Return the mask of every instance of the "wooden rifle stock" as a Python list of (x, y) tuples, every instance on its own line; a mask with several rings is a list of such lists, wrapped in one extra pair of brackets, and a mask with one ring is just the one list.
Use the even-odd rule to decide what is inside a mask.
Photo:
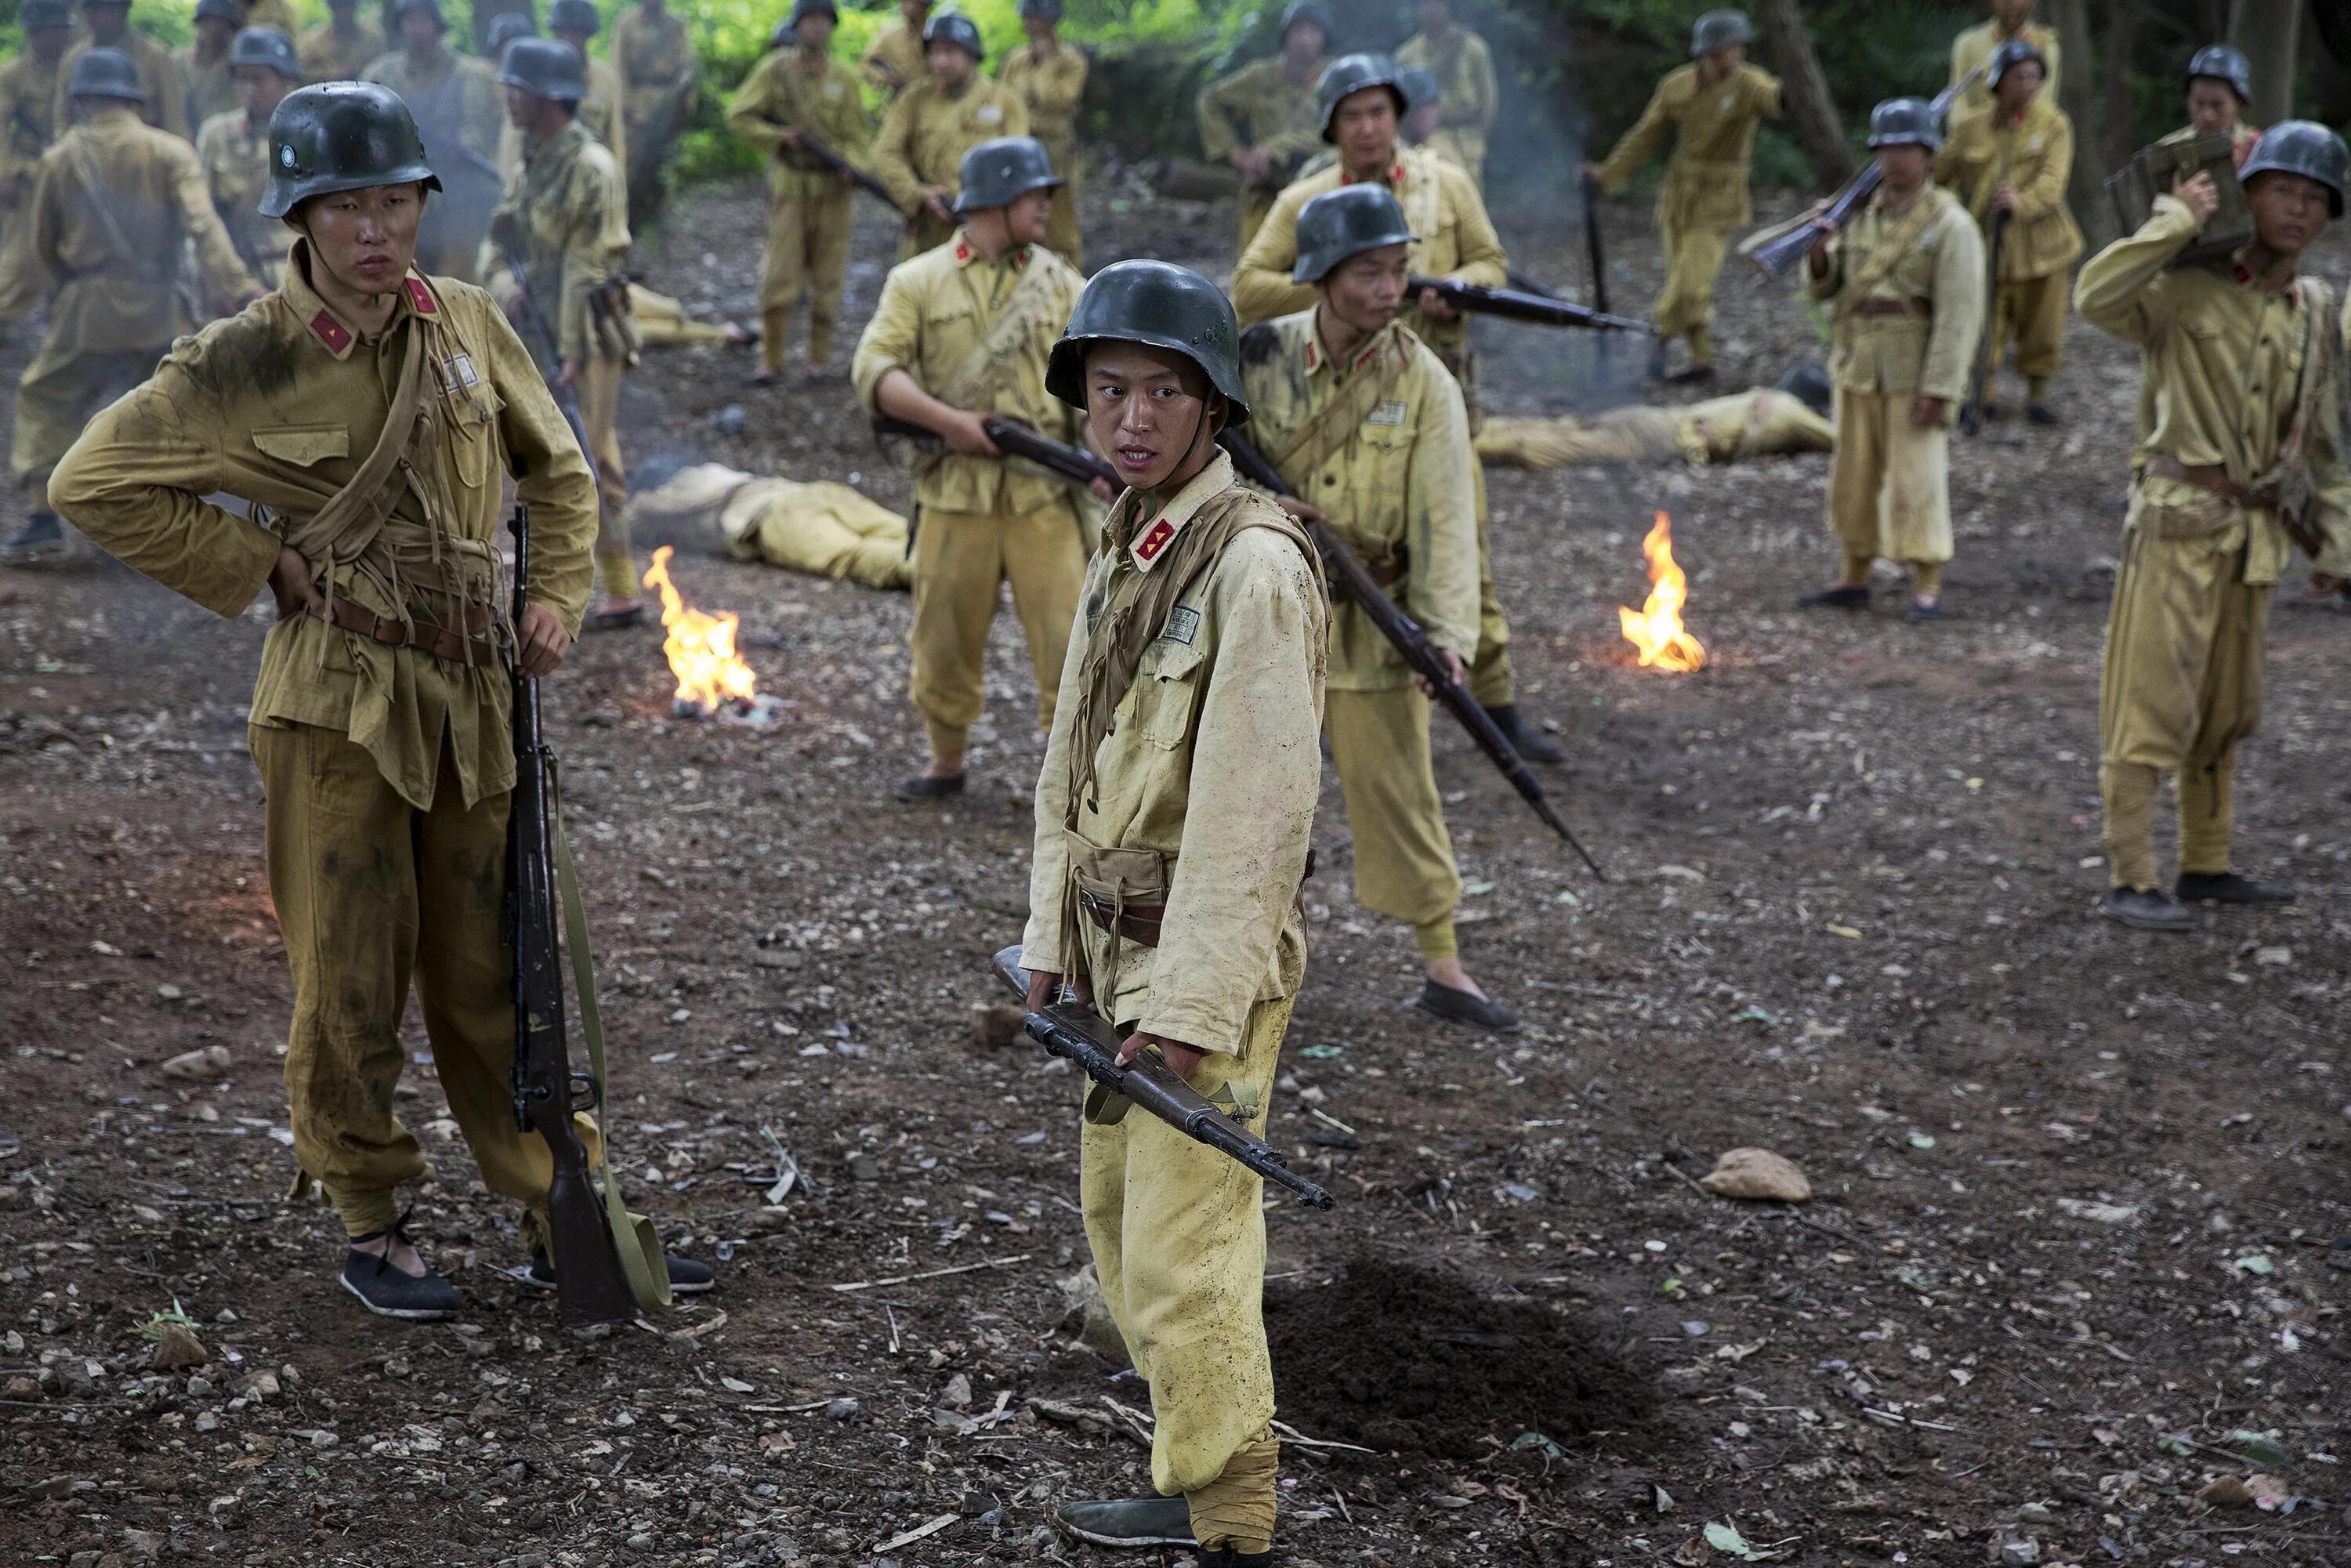
[(819, 140), (801, 130), (797, 150), (811, 155), (834, 173), (847, 176), (856, 187), (873, 196), (901, 216), (908, 215), (888, 186), (869, 171), (862, 169)]
[[(1090, 452), (1047, 437), (1023, 423), (998, 414), (982, 418), (982, 428), (1005, 457), (1024, 459), (1074, 485), (1087, 487), (1098, 477), (1118, 490), (1125, 486), (1107, 461)], [(887, 415), (875, 417), (872, 426), (876, 436), (907, 439), (929, 450), (943, 446), (945, 438), (926, 427)]]

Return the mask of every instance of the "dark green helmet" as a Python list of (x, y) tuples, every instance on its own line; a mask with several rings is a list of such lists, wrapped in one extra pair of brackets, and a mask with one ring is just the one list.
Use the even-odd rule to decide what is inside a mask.
[(1749, 18), (1742, 13), (1733, 10), (1719, 10), (1701, 15), (1695, 23), (1689, 56), (1695, 59), (1725, 48), (1753, 43), (1754, 36)]
[(796, 18), (788, 18), (777, 24), (770, 36), (768, 46), (770, 50), (799, 47), (799, 42)]
[(1026, 135), (988, 139), (974, 146), (962, 157), (958, 176), (959, 191), (952, 208), (958, 216), (983, 209), (1003, 207), (1026, 192), (1064, 183), (1053, 170), (1045, 146), (1036, 139)]
[(91, 47), (76, 58), (68, 79), (68, 98), (100, 98), (143, 103), (148, 98), (134, 63), (125, 52), (110, 47)]
[(402, 17), (411, 13), (422, 13), (429, 15), (441, 30), (445, 32), (447, 27), (446, 19), (438, 0), (396, 0), (394, 6), (395, 18)]
[(1282, 12), (1280, 22), (1280, 37), (1286, 41), (1289, 33), (1297, 26), (1306, 25), (1315, 26), (1327, 41), (1334, 31), (1330, 12), (1317, 0), (1292, 0)]
[(1296, 220), (1297, 258), (1292, 268), (1292, 283), (1318, 283), (1349, 256), (1416, 239), (1396, 199), (1386, 187), (1375, 184), (1355, 184), (1330, 191), (1305, 203)]
[(1940, 152), (1944, 139), (1938, 118), (1928, 101), (1915, 98), (1898, 98), (1881, 102), (1872, 111), (1867, 144), (1872, 149), (1892, 145), (1912, 144), (1923, 146), (1933, 152)]
[(1019, 0), (1018, 14), (1022, 18), (1033, 17), (1058, 23), (1062, 19), (1064, 12), (1063, 0)]
[(2048, 63), (2042, 52), (2027, 39), (2020, 37), (2009, 40), (2000, 45), (1991, 55), (1987, 72), (1987, 87), (1996, 89), (2007, 72), (2018, 65), (2029, 61), (2041, 67), (2044, 82), (2048, 73)]
[(498, 80), (503, 86), (521, 89), (540, 97), (574, 105), (586, 97), (585, 65), (577, 48), (559, 39), (526, 37), (510, 42), (502, 57)]
[(1184, 354), (1198, 365), (1229, 406), (1228, 428), (1243, 424), (1249, 417), (1239, 372), (1238, 320), (1226, 296), (1206, 278), (1186, 267), (1157, 260), (1129, 260), (1106, 267), (1091, 277), (1049, 362), (1046, 383), (1049, 393), (1080, 409), (1085, 407), (1084, 359), (1088, 344), (1104, 340), (1138, 342)]
[(2199, 50), (2192, 57), (2187, 71), (2189, 84), (2199, 78), (2210, 78), (2222, 81), (2230, 87), (2241, 103), (2250, 103), (2252, 95), (2252, 72), (2249, 59), (2241, 51), (2225, 45), (2213, 45)]
[(436, 192), (443, 186), (427, 162), (423, 141), (409, 109), (397, 94), (379, 84), (340, 80), (299, 88), (281, 100), (269, 123), (271, 176), (258, 210), (264, 217), (280, 217), (311, 196), (367, 188), (416, 183)]
[(591, 36), (601, 29), (601, 17), (591, 0), (551, 0), (547, 15), (547, 29), (551, 34), (572, 32)]
[(928, 20), (924, 28), (923, 40), (925, 47), (940, 42), (949, 43), (965, 51), (976, 60), (985, 58), (985, 49), (978, 28), (969, 17), (960, 13), (949, 11), (936, 14)]
[(518, 12), (503, 12), (492, 23), (487, 37), (488, 53), (494, 57), (502, 57), (507, 46), (518, 38), (537, 36), (537, 25), (530, 14)]
[(833, 0), (795, 0), (786, 25), (794, 26), (804, 17), (810, 15), (822, 15), (838, 23), (839, 12)]
[(1825, 369), (1817, 362), (1807, 361), (1792, 368), (1780, 380), (1776, 390), (1794, 396), (1824, 419), (1831, 417), (1834, 405), (1833, 383)]
[(1399, 87), (1405, 98), (1406, 113), (1442, 101), (1441, 84), (1434, 71), (1424, 67), (1405, 68), (1400, 73)]
[(1400, 80), (1401, 71), (1391, 56), (1376, 53), (1358, 53), (1342, 57), (1326, 68), (1316, 85), (1322, 140), (1332, 141), (1331, 124), (1339, 103), (1353, 93), (1377, 88), (1386, 88), (1394, 99), (1399, 119), (1408, 108)]
[(2239, 172), (2240, 182), (2249, 186), (2256, 174), (2268, 172), (2295, 174), (2314, 181), (2329, 189), (2331, 216), (2342, 217), (2347, 188), (2351, 190), (2351, 157), (2342, 138), (2321, 123), (2291, 119), (2275, 124), (2262, 134)]
[(280, 29), (266, 26), (246, 27), (235, 36), (229, 58), (233, 69), (252, 67), (269, 68), (290, 81), (300, 82), (305, 77), (293, 39)]
[(24, 0), (20, 9), (20, 21), (26, 33), (53, 28), (70, 27), (74, 25), (73, 6), (68, 0)]
[(234, 25), (241, 25), (244, 12), (236, 0), (197, 0), (193, 17), (195, 22), (208, 19), (226, 21)]

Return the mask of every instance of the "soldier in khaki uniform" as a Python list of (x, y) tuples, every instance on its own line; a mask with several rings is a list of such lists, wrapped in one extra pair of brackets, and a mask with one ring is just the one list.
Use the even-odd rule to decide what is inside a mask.
[(40, 158), (57, 132), (56, 113), (60, 63), (72, 37), (73, 10), (69, 0), (24, 0), (18, 18), (26, 32), (26, 50), (1, 65), (0, 70), (0, 319), (21, 314), (20, 290), (39, 288), (39, 279), (26, 276), (22, 248), (26, 226), (20, 220)]
[(193, 22), (193, 41), (172, 52), (181, 75), (190, 125), (200, 130), (205, 121), (217, 115), (242, 110), (230, 57), (233, 39), (241, 27), (242, 9), (237, 0), (198, 0)]
[(1082, 239), (1075, 204), (1081, 162), (1074, 127), (1089, 71), (1086, 56), (1060, 40), (1057, 28), (1063, 11), (1062, 0), (1019, 0), (1019, 16), (1029, 43), (1008, 54), (999, 63), (998, 78), (1020, 97), (1028, 114), (1029, 133), (1041, 142), (1064, 183), (1055, 190), (1051, 222), (1045, 243), (1078, 269), (1083, 269)]
[[(2032, 21), (2035, 0), (1991, 0), (1991, 19), (1957, 34), (1951, 50), (1949, 82), (1959, 83), (1972, 72), (1987, 72), (1993, 55), (2004, 42), (2028, 43), (2046, 63), (2044, 91), (2053, 101), (2058, 97), (2060, 54), (2059, 37), (2055, 29)], [(1965, 115), (1989, 106), (1992, 96), (1989, 82), (1980, 73), (1949, 108), (1949, 118), (1953, 123)]]
[(204, 284), (219, 296), (241, 303), (261, 292), (241, 262), (214, 210), (195, 153), (186, 141), (140, 122), (142, 87), (132, 60), (120, 51), (100, 47), (80, 51), (67, 83), (73, 123), (42, 156), (25, 213), (27, 267), (53, 284), (44, 340), (18, 382), (12, 461), (32, 508), (27, 525), (0, 549), (0, 560), (27, 566), (65, 554), (59, 519), (43, 501), (50, 472), (95, 412), (150, 374), (174, 340), (195, 327), (176, 284), (183, 243), (193, 239)]
[(942, 245), (955, 230), (958, 171), (965, 154), (984, 141), (1028, 134), (1028, 110), (1019, 94), (977, 71), (984, 49), (977, 26), (967, 16), (946, 11), (934, 18), (925, 31), (929, 77), (901, 94), (891, 106), (872, 147), (872, 168), (910, 215), (901, 242), (900, 260), (906, 260)]
[[(1992, 335), (1990, 376), (2014, 343), (2017, 371), (2027, 379), (2027, 416), (2034, 424), (2055, 424), (2058, 417), (2046, 401), (2050, 383), (2061, 367), (2069, 270), (2085, 243), (2065, 203), (2074, 150), (2071, 122), (2041, 89), (2042, 63), (2027, 43), (2001, 44), (1991, 64), (1994, 102), (1959, 120), (1937, 163), (1937, 181), (1961, 193), (1980, 227), (1987, 227), (1995, 213), (2002, 218), (1999, 266), (1989, 329)], [(1999, 416), (1994, 389), (1988, 383), (1981, 391), (1987, 418)]]
[(1761, 456), (1831, 452), (1835, 445), (1831, 381), (1818, 365), (1806, 365), (1791, 371), (1777, 389), (1756, 388), (1681, 407), (1627, 406), (1592, 417), (1488, 418), (1474, 439), (1474, 449), (1483, 461), (1536, 468), (1683, 460), (1694, 465), (1726, 464)]
[(1440, 106), (1436, 129), (1443, 132), (1445, 148), (1482, 187), (1482, 171), (1489, 134), (1499, 106), (1498, 86), (1489, 47), (1481, 37), (1456, 25), (1450, 0), (1418, 0), (1421, 31), (1395, 50), (1398, 64), (1404, 68), (1427, 69), (1434, 77)]
[(2222, 44), (2200, 48), (2189, 64), (2186, 83), (2186, 104), (2189, 123), (2158, 140), (2161, 144), (2186, 141), (2210, 135), (2226, 134), (2232, 139), (2238, 165), (2241, 168), (2260, 137), (2260, 130), (2242, 120), (2243, 110), (2250, 105), (2252, 86), (2250, 61), (2241, 51)]
[[(1324, 113), (1321, 134), (1340, 154), (1332, 167), (1298, 181), (1283, 191), (1235, 269), (1231, 295), (1243, 325), (1308, 309), (1317, 302), (1314, 288), (1291, 277), (1298, 256), (1296, 220), (1306, 203), (1325, 193), (1359, 183), (1384, 186), (1397, 197), (1414, 237), (1408, 254), (1409, 273), (1498, 287), (1507, 282), (1507, 259), (1474, 183), (1460, 168), (1429, 152), (1401, 147), (1397, 132), (1405, 105), (1400, 69), (1385, 56), (1353, 55), (1334, 61), (1317, 88)], [(1560, 747), (1517, 711), (1507, 623), (1486, 558), (1483, 470), (1475, 468), (1480, 543), (1480, 631), (1469, 680), (1471, 691), (1524, 758), (1555, 763), (1564, 759)], [(1402, 313), (1400, 322), (1434, 352), (1459, 383), (1475, 429), (1479, 397), (1467, 322), (1426, 292)]]
[(1841, 234), (1821, 235), (1808, 256), (1804, 282), (1809, 296), (1830, 306), (1836, 442), (1827, 496), (1828, 522), (1844, 555), (1835, 583), (1801, 598), (1805, 606), (1859, 609), (1868, 606), (1871, 569), (1879, 558), (1908, 564), (1912, 572), (1909, 616), (1939, 621), (1941, 569), (1953, 554), (1948, 486), (1948, 431), (1965, 395), (1986, 307), (1982, 238), (1963, 205), (1930, 180), (1943, 132), (1930, 107), (1917, 99), (1883, 102), (1873, 111), (1869, 141), (1883, 180), (1876, 194)]
[(1203, 150), (1207, 159), (1229, 162), (1241, 175), (1238, 250), (1246, 253), (1278, 196), (1322, 146), (1317, 86), (1329, 64), (1327, 54), (1332, 29), (1329, 14), (1317, 0), (1290, 0), (1280, 16), (1280, 57), (1254, 63), (1209, 85), (1199, 97), (1196, 110)]
[[(1300, 498), (1283, 498), (1285, 510), (1329, 522), (1447, 658), (1460, 682), (1478, 643), (1479, 566), (1476, 466), (1462, 391), (1437, 356), (1396, 320), (1405, 292), (1407, 248), (1415, 238), (1392, 192), (1365, 183), (1318, 195), (1299, 213), (1293, 279), (1315, 288), (1314, 308), (1252, 326), (1243, 339), (1244, 392), (1251, 411), (1251, 439)], [(1489, 1029), (1516, 1029), (1517, 1016), (1486, 995), (1462, 966), (1453, 916), (1462, 891), (1430, 758), (1430, 704), (1402, 659), (1357, 605), (1335, 607), (1325, 729), (1346, 802), (1359, 902), (1413, 928), (1427, 977), (1417, 1005), (1437, 1017)]]
[(664, 171), (669, 154), (692, 102), (699, 62), (683, 21), (666, 9), (664, 0), (643, 0), (640, 5), (621, 14), (615, 23), (611, 61), (618, 74), (628, 151), (624, 171), (630, 203), (628, 218), (633, 231), (645, 228), (665, 198)]
[(932, 7), (929, 0), (898, 0), (899, 24), (881, 31), (859, 62), (867, 80), (883, 91), (886, 101), (894, 101), (904, 91), (926, 80), (930, 74), (926, 47)]
[[(612, 153), (625, 185), (630, 161), (621, 82), (617, 69), (611, 62), (590, 56), (588, 45), (601, 24), (591, 0), (554, 0), (549, 10), (548, 36), (576, 49), (583, 62), (588, 96), (579, 104), (575, 120)], [(509, 185), (523, 164), (524, 136), (508, 117), (502, 126), (497, 159), (499, 175)], [(517, 37), (530, 36), (528, 16), (507, 12), (493, 26), (491, 57), (503, 61), (505, 46)], [(511, 26), (523, 30), (502, 40), (497, 34)]]
[(631, 242), (618, 161), (573, 114), (588, 90), (576, 47), (556, 39), (525, 37), (508, 45), (501, 72), (509, 119), (524, 135), (525, 159), (492, 225), (478, 267), (495, 297), (507, 303), (519, 282), (554, 334), (560, 380), (576, 390), (600, 490), (602, 523), (594, 551), (605, 598), (588, 619), (591, 630), (633, 625), (644, 613), (629, 540), (625, 462), (616, 435), (617, 403), (623, 372), (635, 362), (639, 341), (614, 278), (626, 262)]
[(1672, 71), (1660, 83), (1640, 119), (1618, 141), (1604, 162), (1584, 169), (1610, 194), (1619, 190), (1646, 163), (1670, 131), (1677, 141), (1656, 198), (1656, 217), (1666, 262), (1666, 282), (1654, 308), (1660, 369), (1667, 341), (1679, 335), (1688, 341), (1688, 363), (1670, 379), (1698, 382), (1712, 376), (1710, 326), (1714, 291), (1730, 232), (1750, 221), (1749, 183), (1755, 135), (1761, 120), (1781, 118), (1783, 94), (1778, 78), (1744, 60), (1752, 28), (1740, 13), (1719, 10), (1698, 18), (1690, 48), (1693, 63)]
[[(517, 1129), (510, 1078), (516, 1026), (503, 912), (511, 751), (508, 658), (537, 677), (563, 661), (587, 591), (594, 497), (585, 465), (524, 350), (482, 291), (419, 274), (410, 266), (419, 210), (434, 183), (414, 123), (392, 94), (369, 84), (334, 83), (290, 94), (271, 122), (275, 179), (264, 205), (302, 229), (284, 288), (177, 346), (152, 380), (103, 413), (57, 468), (56, 504), (124, 562), (224, 617), (242, 614), (266, 585), (278, 604), (252, 702), (249, 738), (266, 797), (267, 873), (295, 988), (286, 1070), (300, 1187), (320, 1183), (350, 1236), (340, 1283), (374, 1312), (413, 1320), (452, 1316), (461, 1299), (406, 1237), (394, 1189), (426, 1174), (423, 1150), (392, 1112), (405, 1051), (401, 1030), (413, 980), (439, 1081), (489, 1189), (524, 1205), (526, 1239), (540, 1240), (551, 1165), (543, 1141)], [(512, 625), (495, 539), (509, 473), (534, 524), (529, 601)], [(266, 528), (204, 500), (215, 492), (249, 498)], [(711, 1271), (683, 1260), (673, 1289), (707, 1289)]]
[(391, 88), (403, 101), (425, 134), (428, 155), (450, 187), (443, 201), (429, 207), (420, 244), (423, 265), (430, 274), (471, 279), (482, 233), (481, 223), (504, 185), (496, 163), (506, 114), (496, 71), (487, 61), (454, 52), (446, 44), (447, 25), (438, 0), (396, 0), (400, 47), (375, 60), (362, 72), (362, 79)]
[(789, 319), (804, 295), (810, 307), (806, 361), (812, 382), (825, 375), (845, 282), (852, 234), (853, 182), (799, 147), (804, 133), (843, 159), (864, 160), (871, 130), (856, 71), (829, 52), (838, 18), (831, 0), (796, 0), (789, 23), (778, 32), (770, 53), (747, 75), (729, 107), (726, 122), (737, 136), (769, 157), (768, 226), (760, 275), (761, 366), (747, 379), (752, 385), (773, 385), (781, 377)]
[(240, 30), (246, 27), (271, 27), (293, 37), (299, 26), (290, 0), (237, 0), (240, 17)]
[(267, 129), (277, 104), (302, 83), (302, 69), (291, 38), (273, 28), (247, 28), (238, 33), (230, 52), (244, 107), (206, 120), (198, 132), (195, 149), (214, 205), (239, 256), (267, 290), (280, 287), (295, 232), (281, 222), (262, 215), (259, 209), (272, 172)]
[(385, 50), (381, 28), (359, 15), (359, 0), (328, 0), (329, 18), (299, 32), (297, 50), (309, 82), (355, 78)]
[[(1057, 715), (1036, 792), (1029, 919), (1022, 941), (1030, 1006), (1043, 1007), (1065, 981), (1123, 1037), (1123, 1059), (1155, 1051), (1168, 1068), (1254, 1128), (1263, 1128), (1306, 953), (1299, 900), (1318, 790), (1328, 619), (1303, 531), (1264, 497), (1238, 485), (1215, 434), (1247, 419), (1232, 312), (1204, 277), (1162, 262), (1129, 261), (1095, 276), (1052, 357), (1053, 394), (1084, 409), (1093, 443), (1127, 481), (1086, 579), (1086, 604), (1061, 677), (1071, 697)], [(1106, 1302), (1152, 1401), (1151, 1498), (1062, 1504), (1059, 1521), (1081, 1540), (1113, 1546), (1173, 1545), (1197, 1550), (1200, 1568), (1270, 1568), (1280, 1480), (1273, 1379), (1261, 1313), (1266, 1251), (1261, 1179), (1150, 1115), (1089, 1113), (1081, 1130), (1081, 1206)]]
[(922, 467), (915, 492), (911, 696), (925, 725), (931, 759), (924, 772), (897, 785), (901, 800), (932, 799), (962, 793), (967, 731), (982, 713), (984, 646), (1003, 583), (1008, 582), (1036, 674), (1040, 727), (1050, 727), (1086, 554), (1078, 511), (1063, 484), (1008, 467), (981, 426), (990, 413), (1022, 421), (1065, 443), (1080, 439), (1077, 416), (1045, 393), (1046, 359), (1081, 288), (1077, 273), (1041, 243), (1056, 176), (1039, 142), (1022, 136), (981, 143), (967, 154), (958, 176), (960, 227), (941, 246), (893, 268), (855, 351), (852, 376), (865, 409), (936, 432), (951, 448)]
[[(2315, 559), (2314, 585), (2351, 576), (2351, 473), (2344, 450), (2342, 344), (2333, 289), (2297, 263), (2344, 206), (2351, 167), (2343, 141), (2319, 124), (2290, 120), (2268, 130), (2241, 171), (2256, 237), (2231, 259), (2187, 268), (2170, 265), (2214, 213), (2218, 198), (2209, 173), (2180, 182), (2137, 233), (2107, 247), (2081, 269), (2075, 299), (2085, 319), (2138, 346), (2153, 397), (2143, 402), (2129, 512), (2105, 643), (2101, 692), (2101, 780), (2111, 885), (2100, 913), (2131, 926), (2165, 932), (2194, 929), (2186, 901), (2261, 906), (2290, 901), (2292, 891), (2230, 870), (2235, 751), (2259, 722), (2264, 633), (2272, 591), (2299, 542)], [(2159, 886), (2153, 837), (2155, 795), (2162, 770), (2177, 774), (2179, 869), (2173, 897)]]
[(187, 141), (193, 137), (193, 125), (187, 111), (184, 81), (176, 61), (163, 46), (129, 26), (130, 0), (81, 0), (81, 15), (88, 32), (62, 56), (51, 118), (52, 127), (61, 128), (69, 122), (67, 97), (73, 65), (84, 50), (101, 47), (118, 50), (132, 61), (143, 96), (139, 116), (145, 123)]

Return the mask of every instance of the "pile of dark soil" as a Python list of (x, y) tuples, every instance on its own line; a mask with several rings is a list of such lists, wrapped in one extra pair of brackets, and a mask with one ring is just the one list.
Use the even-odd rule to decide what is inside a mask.
[(1599, 1344), (1583, 1326), (1538, 1301), (1499, 1301), (1482, 1296), (1458, 1276), (1378, 1259), (1357, 1258), (1332, 1285), (1269, 1291), (1264, 1305), (1283, 1420), (1313, 1436), (1354, 1443), (1405, 1458), (1478, 1459), (1533, 1433), (1560, 1446), (1599, 1433), (1635, 1434), (1650, 1421), (1655, 1398), (1646, 1375)]

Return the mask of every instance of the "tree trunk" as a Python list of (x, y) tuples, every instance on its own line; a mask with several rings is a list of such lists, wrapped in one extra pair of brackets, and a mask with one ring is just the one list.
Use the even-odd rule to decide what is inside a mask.
[(2264, 127), (2293, 117), (2293, 95), (2297, 35), (2304, 7), (2302, 0), (2234, 0), (2231, 10), (2229, 41), (2246, 54), (2252, 65), (2254, 91), (2249, 112), (2252, 122)]
[(1782, 78), (1784, 106), (1789, 127), (1811, 165), (1821, 189), (1827, 190), (1842, 185), (1857, 167), (1843, 133), (1836, 109), (1796, 0), (1761, 0), (1758, 8), (1764, 49)]
[[(2076, 218), (2091, 234), (2102, 234), (2105, 226), (2103, 180), (2109, 170), (2099, 151), (2099, 140), (2093, 131), (2096, 104), (2092, 68), (2092, 37), (2085, 0), (2050, 0), (2045, 8), (2046, 20), (2056, 29), (2064, 68), (2060, 78), (2059, 106), (2075, 129), (2074, 159), (2068, 183), (2068, 204)], [(2134, 10), (2137, 0), (2110, 0), (2110, 15)], [(2115, 47), (2110, 33), (2109, 48)]]

